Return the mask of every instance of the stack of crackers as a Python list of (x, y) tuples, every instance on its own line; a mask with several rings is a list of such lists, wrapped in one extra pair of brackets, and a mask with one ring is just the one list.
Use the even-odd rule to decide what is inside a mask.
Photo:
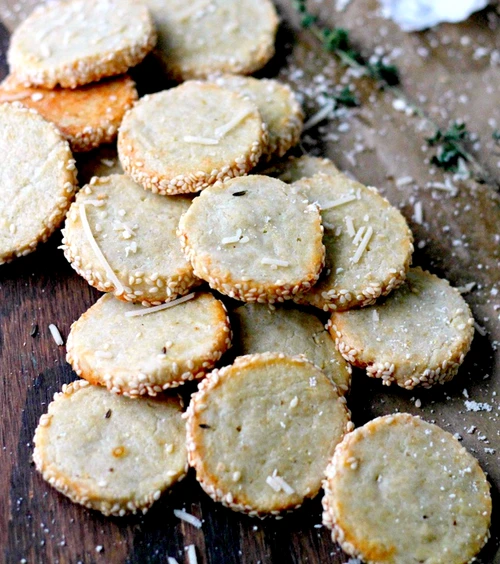
[[(455, 376), (473, 339), (473, 320), (466, 302), (448, 282), (418, 268), (410, 268), (414, 240), (403, 215), (374, 189), (350, 179), (325, 158), (284, 156), (300, 139), (304, 114), (291, 89), (276, 80), (248, 77), (272, 58), (278, 18), (270, 0), (208, 0), (189, 4), (175, 0), (67, 0), (40, 7), (15, 31), (9, 51), (11, 74), (0, 87), (0, 147), (5, 157), (1, 173), (0, 220), (0, 263), (31, 252), (64, 222), (62, 250), (75, 271), (105, 295), (73, 324), (67, 343), (67, 359), (80, 378), (58, 392), (36, 430), (34, 460), (45, 479), (72, 500), (111, 516), (145, 511), (193, 467), (203, 489), (215, 500), (252, 516), (280, 518), (323, 490), (324, 522), (345, 551), (368, 562), (469, 562), (487, 541), (491, 514), (490, 486), (476, 460), (450, 434), (407, 414), (381, 417), (354, 431), (347, 405), (352, 366), (366, 369), (367, 375), (409, 389), (445, 383)], [(126, 73), (152, 51), (176, 86), (137, 100), (135, 85)], [(87, 162), (88, 182), (77, 192), (75, 152), (89, 151), (116, 138), (119, 162), (101, 156)], [(181, 400), (169, 390), (193, 380), (201, 381), (184, 414)]]

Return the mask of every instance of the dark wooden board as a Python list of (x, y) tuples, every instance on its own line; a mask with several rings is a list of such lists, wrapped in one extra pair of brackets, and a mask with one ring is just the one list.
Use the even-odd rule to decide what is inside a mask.
[[(199, 563), (346, 563), (349, 559), (331, 541), (327, 530), (314, 527), (322, 521), (319, 499), (280, 521), (257, 521), (214, 504), (202, 491), (191, 474), (144, 517), (111, 520), (75, 505), (49, 487), (34, 470), (32, 462), (32, 436), (38, 420), (57, 390), (76, 377), (65, 362), (65, 348), (55, 346), (47, 326), (54, 322), (66, 338), (71, 323), (96, 300), (99, 295), (71, 270), (59, 249), (60, 233), (31, 255), (0, 268), (0, 561), (39, 563), (164, 563), (169, 555), (183, 562), (185, 545), (196, 544)], [(466, 296), (479, 323), (489, 331), (484, 337), (477, 335), (464, 367), (451, 385), (429, 392), (388, 389), (356, 373), (349, 402), (357, 426), (374, 417), (397, 410), (418, 414), (463, 437), (464, 445), (476, 455), (493, 482), (494, 512), (492, 538), (478, 560), (482, 564), (500, 563), (499, 543), (500, 429), (499, 421), (500, 371), (495, 342), (500, 341), (500, 323), (491, 290), (499, 286), (499, 242), (493, 236), (500, 231), (500, 200), (494, 187), (471, 181), (458, 183), (458, 196), (397, 186), (396, 179), (409, 174), (421, 188), (430, 178), (421, 148), (426, 134), (417, 119), (394, 111), (391, 96), (365, 80), (351, 79), (363, 104), (343, 117), (336, 117), (322, 130), (312, 130), (303, 145), (330, 157), (364, 182), (378, 186), (394, 204), (400, 206), (412, 225), (417, 240), (426, 244), (416, 252), (415, 262), (449, 278), (456, 286), (475, 280), (479, 288)], [(297, 34), (289, 0), (279, 1), (284, 21), (279, 37), (278, 57), (260, 74), (281, 77), (302, 92), (307, 111), (317, 110), (310, 84), (314, 76), (324, 76), (328, 85), (341, 83), (346, 72), (320, 50), (316, 41), (307, 33)], [(404, 46), (409, 56), (400, 62), (410, 94), (430, 91), (450, 74), (448, 65), (430, 61), (425, 81), (420, 81), (418, 64), (410, 58), (415, 41), (428, 42), (427, 34), (406, 36), (389, 23), (392, 41)], [(341, 19), (353, 32), (361, 47), (371, 49), (378, 29), (387, 24), (370, 17), (368, 24), (360, 20), (375, 9), (369, 0), (354, 0), (346, 13), (336, 14), (334, 0), (322, 2), (324, 21)], [(5, 53), (9, 32), (36, 1), (0, 0), (0, 55), (0, 79), (6, 74)], [(162, 82), (155, 67), (147, 65), (135, 75), (143, 92)], [(172, 508), (183, 508), (204, 520), (201, 531), (174, 518)], [(472, 400), (492, 405), (492, 412), (468, 412), (464, 406), (464, 388)], [(413, 201), (417, 199), (423, 203), (425, 221), (422, 226), (412, 221)], [(499, 181), (500, 174), (493, 167), (495, 157), (488, 153), (483, 162)], [(364, 146), (353, 161), (351, 149), (361, 142)], [(339, 123), (349, 123), (349, 130), (339, 135)], [(474, 22), (465, 24), (469, 34), (474, 34)], [(473, 69), (478, 73), (495, 73), (489, 68)], [(498, 74), (492, 78), (498, 96)], [(484, 120), (479, 123), (479, 135), (485, 131)], [(338, 136), (335, 141), (324, 140), (330, 134)], [(415, 398), (421, 399), (422, 408), (415, 407)], [(29, 335), (36, 324), (39, 330), (35, 336)], [(437, 35), (451, 32), (438, 28)], [(433, 179), (444, 180), (440, 173)], [(466, 433), (474, 425), (475, 433)]]

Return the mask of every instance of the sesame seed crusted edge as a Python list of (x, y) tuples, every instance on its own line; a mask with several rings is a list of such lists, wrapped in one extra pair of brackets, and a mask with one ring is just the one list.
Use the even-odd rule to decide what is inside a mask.
[[(467, 332), (464, 336), (461, 346), (457, 346), (455, 350), (449, 351), (446, 358), (430, 366), (414, 366), (410, 373), (406, 372), (403, 365), (399, 366), (387, 361), (372, 362), (362, 358), (363, 352), (350, 345), (346, 336), (335, 323), (332, 316), (328, 322), (326, 327), (334, 339), (338, 350), (343, 357), (353, 366), (366, 369), (367, 376), (381, 379), (383, 385), (389, 386), (394, 383), (408, 390), (412, 390), (417, 387), (429, 388), (437, 384), (444, 384), (452, 380), (456, 374), (471, 346), (474, 334), (474, 320), (468, 306), (464, 300), (469, 315), (467, 326)], [(444, 279), (438, 279), (447, 283), (449, 288), (460, 296), (459, 292)], [(422, 271), (436, 278), (436, 276), (427, 271)]]
[(35, 431), (33, 442), (34, 442), (33, 460), (37, 469), (49, 484), (72, 501), (88, 508), (99, 511), (106, 516), (123, 516), (140, 512), (145, 514), (154, 502), (174, 484), (182, 480), (187, 475), (188, 467), (187, 461), (182, 472), (172, 478), (171, 483), (165, 486), (164, 490), (157, 490), (141, 498), (130, 500), (126, 502), (116, 502), (112, 503), (105, 500), (92, 499), (75, 493), (68, 481), (57, 469), (46, 463), (40, 446), (44, 428), (48, 427), (52, 418), (51, 407), (54, 403), (62, 400), (76, 393), (81, 389), (90, 386), (89, 382), (85, 380), (77, 380), (68, 384), (64, 384), (61, 392), (54, 393), (54, 399), (48, 407), (48, 411), (40, 417), (39, 423)]
[[(96, 260), (92, 263), (83, 265), (82, 260), (76, 249), (77, 245), (72, 236), (73, 231), (71, 227), (78, 229), (73, 220), (73, 216), (78, 217), (77, 209), (79, 202), (77, 196), (77, 200), (69, 209), (65, 225), (62, 231), (62, 243), (60, 247), (63, 251), (66, 258), (74, 270), (92, 286), (103, 292), (112, 292), (116, 298), (133, 303), (140, 303), (146, 307), (158, 305), (172, 301), (181, 296), (188, 294), (190, 290), (203, 283), (187, 264), (185, 270), (168, 277), (153, 273), (148, 275), (142, 271), (128, 272), (122, 280), (124, 291), (118, 293), (113, 281), (109, 279), (105, 271)], [(92, 186), (105, 184), (110, 181), (110, 177), (94, 177), (89, 184), (83, 187), (80, 193), (86, 195), (92, 195)]]
[[(90, 367), (84, 367), (75, 346), (74, 337), (79, 320), (72, 323), (66, 344), (66, 361), (70, 364), (77, 375), (91, 384), (105, 386), (111, 393), (118, 394), (133, 398), (146, 395), (153, 397), (166, 390), (178, 387), (189, 381), (202, 379), (213, 368), (223, 355), (232, 345), (232, 333), (229, 318), (226, 307), (220, 300), (215, 300), (220, 309), (221, 319), (221, 324), (213, 350), (205, 358), (191, 359), (184, 364), (172, 363), (168, 377), (172, 378), (167, 382), (164, 381), (166, 370), (148, 374), (137, 373), (134, 378), (125, 378), (108, 372), (104, 373), (94, 370)], [(80, 319), (84, 317), (90, 310), (87, 310)], [(96, 302), (90, 309), (100, 303)]]
[[(64, 88), (74, 88), (109, 77), (125, 73), (130, 68), (140, 63), (156, 44), (157, 36), (151, 17), (145, 7), (143, 16), (147, 25), (143, 36), (133, 45), (125, 45), (113, 52), (101, 55), (88, 56), (73, 62), (64, 64), (57, 68), (40, 68), (35, 65), (31, 66), (31, 58), (22, 54), (15, 49), (15, 31), (11, 43), (11, 47), (8, 51), (7, 57), (12, 73), (16, 75), (17, 79), (26, 86), (38, 86), (53, 89), (58, 85)], [(43, 6), (39, 6), (37, 12), (43, 11)], [(45, 5), (50, 8), (50, 4)]]
[[(344, 531), (339, 523), (340, 519), (333, 506), (329, 500), (333, 493), (330, 481), (335, 480), (337, 473), (336, 467), (337, 463), (348, 449), (351, 442), (364, 433), (366, 428), (372, 429), (382, 424), (390, 424), (396, 420), (402, 420), (413, 424), (417, 421), (423, 421), (419, 416), (415, 416), (405, 413), (397, 413), (378, 417), (370, 421), (350, 434), (346, 434), (341, 442), (336, 446), (334, 454), (325, 471), (325, 477), (322, 484), (324, 495), (321, 501), (323, 509), (322, 516), (322, 521), (323, 525), (331, 530), (331, 537), (333, 542), (339, 544), (348, 555), (358, 558), (367, 564), (379, 564), (379, 561), (367, 560), (363, 558), (363, 554), (350, 542), (346, 541)], [(478, 549), (478, 553), (487, 542), (492, 534), (489, 529)], [(466, 564), (471, 564), (476, 561), (475, 555)], [(466, 452), (470, 455), (462, 445), (458, 445)], [(479, 466), (477, 460), (473, 457), (477, 465)], [(342, 471), (346, 471), (345, 467)]]
[[(225, 492), (215, 486), (204, 478), (200, 471), (200, 457), (196, 455), (196, 446), (193, 434), (193, 420), (196, 414), (203, 411), (206, 407), (205, 400), (207, 395), (227, 378), (234, 367), (243, 368), (251, 364), (256, 360), (264, 361), (278, 359), (285, 359), (299, 363), (310, 365), (322, 372), (320, 368), (315, 365), (302, 355), (288, 356), (282, 353), (267, 352), (241, 356), (236, 358), (233, 364), (214, 370), (203, 380), (198, 384), (198, 391), (191, 396), (191, 400), (187, 409), (183, 416), (186, 420), (188, 464), (196, 470), (196, 478), (202, 488), (214, 501), (219, 502), (226, 507), (238, 512), (262, 519), (273, 517), (278, 520), (283, 518), (283, 514), (291, 513), (302, 506), (302, 502), (291, 507), (286, 507), (280, 510), (260, 511), (252, 506), (234, 502), (234, 495), (230, 492)], [(354, 430), (354, 425), (351, 420), (351, 414), (344, 396), (340, 394), (337, 387), (325, 376), (336, 392), (339, 401), (344, 407), (346, 414), (346, 423), (344, 431), (344, 436)], [(304, 496), (304, 500), (312, 498), (318, 494), (319, 490)]]
[[(325, 263), (325, 248), (322, 242), (318, 266), (315, 271), (310, 273), (308, 278), (304, 280), (298, 280), (285, 284), (257, 283), (251, 280), (235, 280), (228, 271), (224, 272), (211, 266), (212, 262), (210, 256), (198, 254), (190, 243), (188, 234), (184, 228), (185, 213), (181, 218), (177, 232), (183, 250), (186, 256), (191, 263), (196, 276), (208, 282), (211, 287), (219, 292), (232, 298), (247, 302), (268, 303), (272, 304), (294, 298), (295, 294), (308, 291), (318, 280)], [(322, 236), (324, 230), (321, 221), (321, 217), (318, 207), (313, 204), (308, 206), (305, 211), (309, 214), (317, 214), (316, 221)]]
[[(326, 312), (345, 311), (357, 307), (365, 307), (375, 304), (377, 299), (386, 296), (403, 284), (406, 279), (406, 275), (412, 263), (412, 257), (414, 250), (414, 240), (412, 232), (405, 221), (406, 229), (406, 237), (398, 244), (407, 246), (407, 250), (404, 263), (399, 269), (393, 267), (387, 271), (386, 276), (382, 279), (370, 282), (363, 288), (357, 292), (352, 290), (352, 288), (338, 288), (325, 291), (320, 294), (315, 292), (297, 296), (294, 301), (299, 304), (304, 305), (310, 305), (318, 308)], [(377, 190), (367, 187), (371, 191), (378, 195), (386, 204), (400, 213), (387, 199), (379, 194)]]
[[(239, 156), (232, 162), (227, 163), (220, 169), (214, 168), (210, 172), (200, 171), (194, 171), (188, 174), (171, 175), (164, 171), (161, 175), (158, 171), (147, 170), (144, 166), (143, 160), (139, 156), (135, 157), (135, 150), (131, 139), (120, 128), (118, 136), (118, 152), (120, 161), (125, 171), (131, 178), (145, 189), (161, 195), (170, 195), (187, 194), (200, 191), (217, 182), (240, 176), (244, 176), (257, 165), (268, 142), (268, 133), (266, 124), (262, 122), (259, 139), (252, 142), (246, 153)], [(139, 102), (147, 101), (150, 96), (146, 95)], [(125, 119), (131, 110), (123, 117)]]
[(272, 79), (269, 79), (265, 81), (278, 84), (282, 89), (286, 90), (289, 98), (290, 108), (290, 112), (283, 126), (280, 134), (276, 136), (269, 136), (267, 147), (261, 158), (261, 164), (268, 162), (275, 158), (281, 158), (293, 147), (299, 142), (302, 133), (305, 114), (292, 89), (288, 85)]

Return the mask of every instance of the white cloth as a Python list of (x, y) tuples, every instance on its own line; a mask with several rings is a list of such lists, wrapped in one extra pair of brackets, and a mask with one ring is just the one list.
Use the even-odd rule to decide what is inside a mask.
[(382, 6), (384, 16), (393, 20), (405, 31), (413, 31), (422, 30), (433, 26), (443, 22), (449, 22), (454, 23), (466, 20), (473, 12), (483, 9), (487, 6), (489, 0), (379, 0)]

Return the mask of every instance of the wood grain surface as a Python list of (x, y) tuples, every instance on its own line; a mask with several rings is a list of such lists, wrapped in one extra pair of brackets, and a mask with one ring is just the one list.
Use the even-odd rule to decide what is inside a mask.
[[(490, 57), (474, 58), (474, 47), (499, 51), (499, 15), (492, 6), (463, 24), (441, 26), (426, 33), (406, 34), (379, 16), (376, 0), (353, 0), (343, 12), (335, 11), (336, 1), (312, 2), (323, 21), (349, 28), (359, 48), (369, 54), (379, 45), (392, 56), (401, 71), (404, 90), (443, 128), (449, 119), (465, 117), (479, 140), (471, 149), (483, 168), (484, 176), (459, 182), (438, 171), (433, 173), (424, 160), (429, 157), (424, 138), (432, 132), (427, 121), (394, 109), (394, 97), (369, 80), (353, 76), (321, 48), (308, 32), (299, 32), (289, 0), (277, 2), (283, 19), (278, 39), (278, 55), (259, 76), (278, 76), (298, 90), (308, 114), (318, 110), (318, 93), (348, 83), (354, 86), (361, 105), (342, 113), (303, 136), (303, 148), (331, 157), (337, 164), (363, 182), (379, 187), (392, 203), (400, 207), (412, 226), (417, 244), (414, 263), (428, 268), (459, 286), (475, 281), (476, 286), (466, 297), (485, 335), (476, 334), (471, 352), (453, 383), (435, 390), (410, 392), (384, 387), (356, 372), (349, 403), (356, 425), (397, 410), (420, 415), (459, 436), (489, 474), (494, 502), (492, 538), (477, 560), (482, 564), (500, 563), (500, 422), (500, 368), (498, 348), (500, 341), (500, 283), (499, 250), (500, 214), (498, 150), (490, 135), (499, 124), (500, 74)], [(316, 499), (282, 521), (250, 519), (215, 504), (202, 492), (192, 473), (144, 517), (107, 518), (71, 503), (42, 480), (32, 464), (32, 437), (39, 418), (61, 385), (76, 378), (65, 361), (65, 347), (56, 347), (47, 326), (54, 322), (65, 338), (71, 325), (100, 295), (73, 272), (58, 249), (61, 236), (58, 232), (32, 255), (0, 268), (0, 560), (9, 563), (164, 563), (169, 555), (185, 563), (184, 546), (195, 544), (199, 563), (345, 563), (350, 559), (331, 541), (329, 532), (321, 526), (321, 503)], [(30, 0), (0, 0), (0, 79), (7, 74), (5, 55), (9, 33), (37, 2)], [(142, 93), (161, 88), (164, 82), (153, 62), (147, 61), (134, 74)], [(173, 508), (184, 508), (204, 521), (200, 531), (173, 517)], [(468, 411), (465, 398), (491, 406), (491, 411)], [(429, 187), (429, 182), (444, 183), (449, 179), (457, 194)], [(422, 202), (424, 217), (422, 224), (414, 222), (414, 202)], [(412, 177), (409, 185), (397, 183), (401, 177)], [(461, 38), (472, 37), (472, 46)], [(414, 406), (418, 397), (423, 406)]]

